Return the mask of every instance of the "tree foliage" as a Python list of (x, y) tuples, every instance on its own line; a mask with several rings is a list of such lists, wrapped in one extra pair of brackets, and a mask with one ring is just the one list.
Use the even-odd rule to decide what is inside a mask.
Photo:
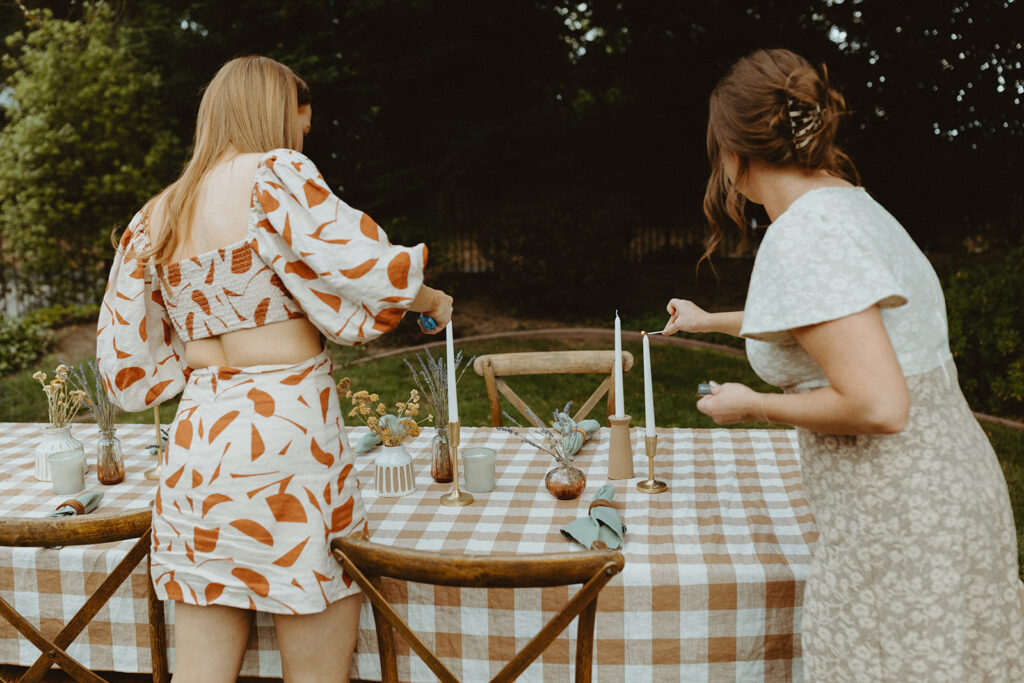
[(111, 8), (102, 2), (86, 6), (77, 22), (57, 18), (47, 9), (32, 13), (27, 27), (7, 37), (9, 52), (2, 61), (6, 76), (5, 124), (0, 131), (0, 234), (5, 271), (16, 270), (20, 291), (32, 291), (55, 303), (95, 293), (102, 283), (104, 260), (109, 257), (111, 229), (125, 224), (141, 203), (160, 188), (180, 154), (178, 138), (166, 128), (153, 96), (161, 83), (158, 75), (143, 69), (133, 54), (130, 31), (116, 23)]

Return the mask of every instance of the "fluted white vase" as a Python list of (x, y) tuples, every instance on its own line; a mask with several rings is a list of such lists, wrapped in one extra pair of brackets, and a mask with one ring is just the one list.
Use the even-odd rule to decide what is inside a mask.
[(407, 495), (415, 491), (415, 484), (413, 475), (412, 458), (402, 446), (383, 446), (374, 461), (375, 469), (374, 483), (376, 492), (381, 496), (396, 497)]
[(54, 427), (48, 424), (43, 430), (43, 438), (35, 450), (35, 477), (41, 481), (51, 481), (51, 477), (48, 460), (48, 456), (55, 453), (78, 450), (81, 454), (84, 462), (84, 445), (72, 435), (70, 425), (62, 427)]

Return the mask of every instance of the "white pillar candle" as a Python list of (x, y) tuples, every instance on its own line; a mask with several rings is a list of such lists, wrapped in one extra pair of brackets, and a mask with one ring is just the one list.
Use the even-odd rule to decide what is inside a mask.
[(623, 380), (622, 351), (620, 319), (616, 311), (614, 326), (614, 354), (615, 354), (613, 367), (615, 402), (615, 416), (621, 416), (625, 415), (624, 409)]
[(459, 422), (457, 393), (456, 386), (455, 361), (452, 324), (450, 321), (446, 327), (446, 358), (448, 401), (448, 422)]
[(54, 493), (63, 495), (77, 493), (85, 489), (84, 476), (84, 458), (81, 451), (64, 451), (48, 455), (48, 460), (50, 468), (53, 489)]
[(645, 429), (647, 436), (655, 436), (655, 425), (652, 377), (650, 355), (650, 345), (648, 335), (644, 334), (642, 339), (643, 355), (643, 365), (645, 408), (645, 418), (646, 422)]

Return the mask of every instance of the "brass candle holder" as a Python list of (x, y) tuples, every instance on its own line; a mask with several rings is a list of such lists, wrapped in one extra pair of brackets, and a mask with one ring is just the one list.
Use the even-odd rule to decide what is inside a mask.
[(163, 452), (163, 443), (161, 431), (161, 423), (159, 411), (159, 405), (153, 407), (157, 450), (156, 449), (157, 462), (155, 466), (145, 471), (143, 476), (148, 480), (159, 480), (161, 475), (161, 468)]
[(653, 474), (654, 468), (654, 458), (657, 448), (657, 435), (645, 435), (645, 448), (648, 461), (648, 478), (642, 481), (637, 484), (637, 489), (642, 492), (649, 494), (657, 494), (666, 491), (668, 487), (666, 483), (655, 479)]
[(453, 477), (451, 490), (440, 497), (440, 503), (445, 506), (458, 507), (466, 506), (473, 502), (474, 498), (470, 493), (460, 490), (459, 482), (458, 454), (460, 422), (448, 422), (449, 450), (452, 466)]

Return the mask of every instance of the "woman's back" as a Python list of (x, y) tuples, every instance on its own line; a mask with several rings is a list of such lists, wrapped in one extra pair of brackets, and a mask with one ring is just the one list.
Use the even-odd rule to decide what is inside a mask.
[[(248, 231), (255, 174), (262, 154), (254, 153), (239, 155), (210, 169), (202, 180), (197, 193), (193, 220), (188, 231), (189, 239), (182, 240), (173, 254), (168, 268), (176, 268), (192, 259), (213, 254), (221, 249), (243, 246), (250, 238)], [(189, 367), (226, 366), (236, 367), (299, 362), (316, 355), (323, 346), (318, 329), (304, 317), (292, 317), (275, 323), (230, 331), (200, 339), (185, 340), (186, 362)], [(156, 240), (163, 225), (163, 206), (158, 201), (150, 223), (150, 240)]]

